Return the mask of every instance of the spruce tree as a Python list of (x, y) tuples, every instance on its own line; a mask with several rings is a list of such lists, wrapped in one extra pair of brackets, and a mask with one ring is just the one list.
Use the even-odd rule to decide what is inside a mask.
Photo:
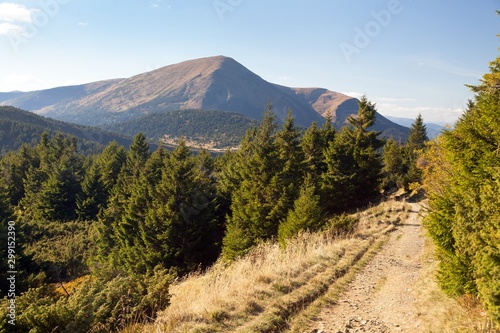
[[(445, 291), (452, 295), (478, 294), (494, 319), (500, 322), (500, 255), (500, 222), (499, 218), (500, 194), (500, 158), (500, 129), (500, 58), (490, 64), (490, 73), (484, 75), (480, 85), (471, 88), (475, 95), (474, 100), (456, 124), (453, 130), (445, 131), (441, 138), (424, 154), (425, 178), (424, 185), (429, 197), (430, 213), (426, 220), (426, 226), (437, 247), (440, 261), (439, 268), (439, 280)], [(443, 185), (436, 186), (436, 182)]]
[(425, 147), (425, 143), (429, 140), (427, 135), (426, 126), (424, 125), (422, 116), (418, 115), (411, 127), (408, 139), (403, 149), (403, 163), (405, 171), (404, 172), (403, 182), (405, 187), (408, 188), (413, 183), (421, 183), (422, 172), (417, 166), (418, 159)]
[(161, 180), (154, 191), (153, 200), (144, 222), (140, 227), (140, 233), (144, 246), (144, 259), (152, 269), (157, 263), (167, 267), (177, 267), (183, 270), (193, 270), (200, 265), (204, 266), (213, 261), (217, 255), (215, 246), (211, 242), (217, 226), (215, 186), (206, 167), (210, 164), (206, 156), (200, 157), (193, 157), (183, 141), (181, 141), (175, 151), (167, 158), (165, 166), (162, 170)]
[(107, 192), (101, 176), (102, 174), (97, 163), (93, 163), (85, 175), (81, 185), (81, 193), (76, 197), (77, 211), (80, 220), (95, 220), (100, 209), (106, 206), (108, 197), (108, 193)]
[(389, 138), (386, 142), (383, 151), (383, 171), (384, 177), (383, 184), (383, 188), (387, 190), (396, 188), (400, 188), (403, 184), (403, 179), (405, 175), (405, 171), (403, 163), (403, 150), (393, 138)]
[(323, 152), (325, 148), (321, 130), (317, 128), (317, 123), (313, 122), (311, 126), (306, 130), (301, 140), (300, 145), (302, 149), (304, 157), (304, 171), (306, 175), (310, 175), (315, 183), (319, 178), (326, 168)]
[[(281, 168), (279, 176), (281, 179), (281, 185), (284, 191), (283, 195), (284, 204), (283, 209), (287, 211), (293, 207), (293, 203), (299, 195), (299, 189), (303, 179), (304, 156), (300, 144), (300, 133), (294, 124), (294, 119), (290, 110), (283, 126), (282, 130), (276, 133), (276, 144), (278, 152), (278, 163), (277, 168)], [(284, 211), (282, 216), (286, 216), (287, 213)]]
[[(276, 236), (279, 224), (286, 216), (287, 198), (285, 194), (281, 172), (278, 149), (275, 139), (275, 132), (276, 126), (275, 117), (269, 104), (268, 109), (264, 114), (262, 122), (258, 128), (248, 133), (237, 156), (234, 168), (238, 184), (231, 196), (231, 214), (228, 218), (226, 235), (223, 242), (223, 256), (230, 259), (243, 254), (252, 246), (259, 242)], [(238, 241), (237, 237), (245, 237)]]
[(427, 135), (427, 131), (426, 126), (423, 121), (421, 114), (419, 114), (415, 120), (415, 121), (411, 126), (408, 139), (406, 144), (414, 149), (423, 149), (425, 146), (425, 144), (429, 139)]
[(311, 232), (319, 230), (322, 226), (323, 218), (323, 212), (320, 201), (320, 197), (317, 193), (316, 187), (310, 176), (308, 176), (303, 183), (300, 189), (300, 193), (294, 204), (293, 209), (289, 211), (287, 218), (280, 224), (278, 234), (278, 239), (281, 244), (285, 244), (286, 240), (296, 235), (301, 231), (309, 231)]
[(71, 220), (76, 219), (76, 198), (80, 191), (80, 185), (82, 177), (83, 163), (83, 158), (77, 151), (77, 143), (76, 139), (69, 139), (58, 133), (50, 140), (46, 134), (42, 135), (41, 142), (35, 149), (35, 153), (39, 158), (39, 162), (29, 168), (24, 179), (24, 196), (19, 203), (24, 215), (30, 216), (36, 219), (45, 219), (53, 221), (58, 220)]
[(382, 163), (379, 149), (383, 146), (384, 142), (378, 138), (381, 133), (369, 129), (375, 122), (376, 112), (375, 105), (367, 100), (366, 96), (363, 96), (359, 103), (358, 115), (348, 117), (349, 126), (345, 127), (336, 135), (334, 140), (325, 151), (325, 159), (327, 166), (327, 170), (322, 176), (322, 189), (325, 194), (325, 205), (331, 209), (341, 210), (378, 194), (381, 178)]

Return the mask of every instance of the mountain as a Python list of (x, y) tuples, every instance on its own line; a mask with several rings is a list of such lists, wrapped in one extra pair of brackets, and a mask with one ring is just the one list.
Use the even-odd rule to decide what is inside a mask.
[(43, 117), (17, 108), (6, 106), (0, 106), (0, 153), (5, 153), (20, 148), (22, 144), (36, 144), (39, 140), (42, 133), (47, 132), (52, 135), (59, 132), (69, 136), (78, 137), (81, 150), (86, 153), (94, 153), (112, 141), (116, 141), (123, 146), (127, 147), (131, 144), (131, 140), (123, 136), (95, 128), (67, 123)]
[[(254, 119), (260, 119), (267, 103), (271, 102), (279, 120), (285, 119), (289, 107), (293, 112), (297, 125), (307, 128), (313, 121), (322, 122), (326, 113), (330, 112), (338, 125), (344, 124), (346, 116), (357, 113), (357, 100), (346, 95), (320, 88), (291, 88), (268, 82), (231, 58), (219, 56), (187, 61), (165, 67), (128, 78), (103, 81), (81, 85), (22, 93), (1, 101), (0, 105), (11, 105), (32, 111), (56, 119), (87, 125), (102, 125), (122, 122), (155, 112), (190, 109), (214, 110), (236, 112)], [(405, 137), (408, 130), (378, 115), (378, 130), (385, 130), (390, 134)]]
[(258, 125), (258, 121), (240, 114), (222, 111), (204, 110), (178, 110), (176, 111), (155, 113), (137, 118), (121, 123), (104, 125), (103, 128), (115, 132), (122, 133), (129, 136), (133, 136), (138, 132), (142, 132), (150, 140), (156, 142), (161, 141), (167, 144), (175, 144), (180, 137), (186, 138), (187, 144), (196, 147), (201, 147), (212, 150), (218, 150), (231, 148), (239, 145), (247, 130)]
[[(436, 138), (445, 128), (445, 126), (433, 123), (424, 122), (425, 126), (426, 125), (428, 137), (432, 139)], [(406, 127), (410, 128), (411, 126), (415, 121), (415, 119), (398, 117), (386, 116), (386, 118), (393, 122)]]

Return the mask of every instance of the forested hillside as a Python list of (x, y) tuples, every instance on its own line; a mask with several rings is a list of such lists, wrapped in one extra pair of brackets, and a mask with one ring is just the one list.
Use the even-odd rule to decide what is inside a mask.
[(180, 110), (174, 111), (156, 113), (135, 119), (126, 122), (109, 125), (103, 125), (102, 127), (111, 131), (125, 134), (132, 137), (140, 131), (150, 140), (157, 142), (164, 142), (169, 143), (177, 141), (181, 138), (185, 138), (189, 144), (198, 147), (205, 147), (209, 149), (226, 149), (238, 146), (246, 131), (258, 124), (258, 121), (247, 117), (240, 114), (220, 111), (204, 110)]
[[(381, 188), (389, 189), (410, 184), (419, 175), (413, 175), (411, 147), (425, 138), (425, 128), (417, 125), (413, 132), (424, 132), (424, 136), (413, 135), (403, 148), (389, 141), (381, 154), (384, 143), (370, 127), (376, 122), (374, 105), (364, 98), (360, 101), (358, 116), (349, 118), (350, 125), (336, 132), (329, 118), (321, 128), (314, 124), (303, 133), (295, 126), (291, 113), (284, 124), (278, 125), (270, 105), (259, 126), (247, 131), (239, 150), (215, 158), (205, 152), (193, 154), (182, 140), (172, 153), (160, 147), (152, 153), (144, 135), (138, 133), (127, 151), (114, 141), (99, 154), (86, 157), (79, 152), (77, 140), (45, 133), (35, 146), (22, 146), (18, 151), (5, 154), (0, 161), (0, 198), (2, 235), (6, 235), (9, 220), (15, 221), (17, 245), (17, 269), (16, 328), (18, 332), (36, 331), (79, 332), (106, 332), (119, 330), (133, 322), (149, 321), (168, 304), (168, 284), (175, 278), (210, 265), (218, 259), (231, 261), (245, 254), (256, 244), (276, 237), (282, 244), (302, 230), (316, 231), (325, 228), (325, 216), (342, 213), (376, 199)], [(0, 287), (4, 296), (8, 287), (6, 278), (2, 275)], [(2, 273), (6, 271), (6, 261), (2, 261)]]
[(128, 146), (131, 140), (117, 134), (111, 133), (95, 128), (67, 123), (39, 116), (30, 112), (7, 106), (0, 106), (0, 154), (19, 149), (25, 143), (33, 145), (39, 142), (42, 133), (46, 132), (52, 135), (60, 132), (66, 135), (77, 137), (80, 151), (88, 154), (97, 152), (112, 141), (116, 141), (124, 146)]

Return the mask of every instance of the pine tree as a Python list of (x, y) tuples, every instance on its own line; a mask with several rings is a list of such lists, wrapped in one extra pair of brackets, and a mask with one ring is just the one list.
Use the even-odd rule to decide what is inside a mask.
[(129, 149), (126, 160), (126, 172), (127, 176), (132, 177), (138, 177), (147, 160), (148, 160), (151, 154), (149, 145), (146, 138), (143, 133), (138, 133), (133, 139), (132, 143)]
[(471, 88), (475, 95), (474, 100), (456, 124), (453, 130), (447, 131), (424, 153), (424, 185), (429, 197), (430, 213), (426, 221), (426, 226), (437, 247), (440, 261), (439, 270), (439, 280), (445, 291), (452, 295), (478, 294), (494, 319), (500, 322), (500, 235), (499, 211), (500, 199), (500, 158), (500, 116), (500, 58), (490, 64), (490, 73), (484, 75), (480, 85)]
[(327, 166), (327, 170), (322, 176), (322, 189), (324, 193), (325, 205), (329, 208), (335, 210), (342, 210), (357, 203), (374, 196), (378, 193), (381, 180), (381, 173), (382, 165), (379, 150), (385, 143), (378, 138), (379, 132), (367, 130), (375, 123), (376, 110), (374, 105), (364, 95), (359, 103), (358, 116), (348, 118), (349, 127), (345, 127), (336, 135), (334, 140), (325, 151), (325, 159)]
[(383, 184), (383, 188), (387, 190), (395, 188), (400, 188), (403, 184), (403, 179), (405, 175), (405, 169), (403, 163), (403, 150), (393, 138), (391, 138), (386, 141), (383, 152), (383, 171), (384, 177)]
[(100, 209), (106, 206), (108, 197), (108, 194), (102, 179), (102, 174), (97, 163), (93, 163), (88, 171), (85, 175), (81, 185), (81, 193), (76, 197), (77, 211), (80, 220), (95, 220)]
[[(294, 119), (290, 110), (283, 126), (282, 130), (276, 133), (276, 144), (278, 151), (278, 168), (281, 168), (279, 176), (284, 190), (283, 196), (284, 204), (283, 209), (287, 211), (293, 207), (293, 203), (296, 199), (298, 197), (300, 184), (303, 180), (303, 169), (304, 157), (303, 152), (300, 146), (300, 133), (294, 124)], [(284, 211), (282, 216), (286, 216), (287, 213)]]
[(127, 158), (127, 154), (126, 150), (115, 141), (113, 141), (104, 149), (95, 162), (96, 163), (100, 173), (100, 177), (107, 192), (108, 192), (108, 196), (117, 181), (118, 176)]
[(422, 116), (419, 114), (414, 122), (411, 126), (408, 139), (406, 144), (413, 149), (422, 149), (425, 147), (425, 143), (429, 140), (427, 133), (426, 125), (424, 124)]
[(417, 162), (425, 147), (425, 143), (429, 140), (427, 135), (426, 126), (424, 125), (422, 116), (418, 115), (410, 130), (409, 137), (403, 149), (403, 160), (404, 172), (403, 183), (406, 188), (410, 187), (410, 184), (415, 183), (421, 183), (422, 174), (421, 170), (417, 166)]
[(326, 170), (326, 166), (323, 152), (325, 148), (322, 133), (318, 128), (316, 122), (313, 122), (311, 126), (306, 130), (301, 140), (300, 144), (303, 152), (304, 158), (304, 170), (306, 175), (310, 175), (315, 182), (317, 182), (322, 173)]
[(161, 181), (153, 194), (154, 199), (141, 228), (141, 237), (145, 247), (143, 252), (147, 263), (151, 268), (158, 264), (168, 267), (177, 267), (188, 271), (196, 268), (200, 265), (205, 265), (213, 261), (217, 255), (214, 245), (211, 241), (217, 226), (215, 186), (206, 169), (208, 163), (206, 155), (201, 158), (193, 157), (183, 140), (176, 149), (168, 158), (162, 172)]
[(330, 111), (328, 111), (326, 116), (325, 118), (325, 122), (321, 130), (322, 140), (322, 144), (323, 148), (324, 148), (328, 147), (330, 142), (333, 142), (336, 133), (335, 129), (333, 125), (333, 121), (332, 116)]
[(301, 187), (299, 196), (295, 202), (293, 208), (289, 213), (285, 221), (280, 224), (278, 234), (278, 239), (281, 244), (285, 244), (287, 239), (297, 234), (301, 231), (316, 231), (321, 228), (323, 220), (323, 211), (320, 202), (320, 197), (317, 193), (316, 187), (311, 178), (312, 177), (307, 177)]
[(83, 164), (82, 156), (77, 153), (77, 143), (76, 139), (69, 139), (58, 133), (50, 140), (47, 135), (42, 135), (41, 142), (35, 149), (35, 153), (39, 156), (40, 163), (30, 167), (27, 172), (24, 181), (24, 190), (25, 194), (20, 203), (20, 207), (25, 215), (30, 216), (36, 219), (45, 219), (53, 221), (58, 220), (62, 220), (66, 221), (76, 219), (76, 198), (80, 191), (80, 185), (82, 176)]
[[(263, 240), (269, 239), (277, 235), (279, 223), (285, 218), (287, 202), (281, 175), (281, 168), (276, 164), (280, 162), (275, 139), (275, 132), (276, 126), (275, 117), (269, 104), (268, 109), (263, 116), (263, 120), (258, 128), (249, 132), (243, 141), (241, 149), (237, 154), (234, 169), (237, 173), (234, 178), (239, 182), (231, 196), (231, 214), (228, 218), (226, 235), (223, 242), (223, 255), (229, 260), (245, 253), (250, 247)], [(238, 240), (239, 236), (246, 238)]]

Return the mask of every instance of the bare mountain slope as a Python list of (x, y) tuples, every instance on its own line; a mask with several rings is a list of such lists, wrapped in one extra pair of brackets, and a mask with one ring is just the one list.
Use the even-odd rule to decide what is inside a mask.
[[(325, 115), (330, 112), (339, 128), (344, 122), (346, 117), (357, 112), (357, 100), (346, 95), (320, 88), (291, 88), (270, 83), (255, 74), (233, 59), (221, 56), (191, 60), (168, 66), (128, 78), (103, 81), (82, 85), (8, 95), (0, 93), (0, 105), (12, 105), (54, 118), (86, 125), (100, 125), (121, 122), (154, 112), (190, 109), (205, 109), (236, 112), (255, 119), (260, 119), (267, 103), (271, 102), (279, 119), (284, 119), (290, 107), (298, 125), (308, 127), (313, 121), (322, 122)], [(406, 133), (404, 128), (380, 117), (384, 123), (384, 129), (399, 133), (403, 138)]]

